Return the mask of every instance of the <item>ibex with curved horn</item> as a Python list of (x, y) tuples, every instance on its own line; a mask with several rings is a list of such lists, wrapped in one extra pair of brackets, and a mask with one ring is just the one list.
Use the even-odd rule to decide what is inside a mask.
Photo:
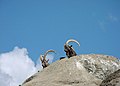
[(73, 47), (71, 46), (73, 45), (69, 45), (69, 42), (74, 42), (78, 44), (80, 47), (80, 43), (77, 41), (73, 39), (69, 39), (64, 45), (64, 51), (65, 51), (68, 58), (73, 57), (71, 56), (76, 56), (77, 55)]
[(55, 54), (55, 51), (53, 50), (50, 50), (46, 51), (46, 53), (44, 55), (40, 55), (40, 59), (42, 63), (43, 68), (47, 68), (45, 67), (49, 66), (49, 62), (48, 64), (49, 59), (47, 60), (46, 61), (46, 57), (49, 52), (54, 52)]

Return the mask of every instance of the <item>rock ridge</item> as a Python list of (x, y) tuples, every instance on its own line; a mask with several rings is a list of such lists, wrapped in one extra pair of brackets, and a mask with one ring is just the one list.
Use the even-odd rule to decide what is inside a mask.
[(115, 71), (119, 70), (120, 66), (120, 60), (112, 56), (97, 54), (87, 54), (85, 55), (81, 55), (72, 57), (68, 59), (69, 58), (65, 58), (60, 60), (53, 63), (49, 66), (43, 70), (37, 73), (29, 78), (24, 82), (22, 86), (100, 86), (101, 82), (107, 78), (110, 74), (115, 72)]

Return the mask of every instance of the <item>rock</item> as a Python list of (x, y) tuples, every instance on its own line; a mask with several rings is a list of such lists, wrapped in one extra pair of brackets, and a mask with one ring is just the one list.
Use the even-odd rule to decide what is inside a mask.
[(82, 64), (89, 73), (91, 73), (98, 78), (102, 80), (104, 80), (106, 77), (107, 76), (120, 68), (120, 60), (112, 56), (104, 55), (100, 55), (96, 54), (98, 55), (92, 54), (90, 55), (80, 55), (79, 58), (81, 58), (77, 60), (81, 63), (82, 63)]
[(85, 55), (75, 56), (68, 59), (66, 58), (60, 60), (56, 62), (55, 62), (46, 68), (32, 76), (25, 81), (22, 86), (99, 86), (104, 79), (110, 74), (119, 69), (120, 65), (120, 61), (116, 58), (111, 56), (104, 55), (92, 54), (88, 54), (90, 55)]
[(120, 86), (120, 69), (118, 70), (106, 77), (106, 79), (102, 81), (103, 82), (99, 85), (101, 86)]

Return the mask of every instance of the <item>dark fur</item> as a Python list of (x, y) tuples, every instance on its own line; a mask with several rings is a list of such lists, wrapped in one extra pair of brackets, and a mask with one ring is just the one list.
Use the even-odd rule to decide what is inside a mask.
[(43, 58), (44, 59), (41, 59), (42, 64), (43, 68), (47, 68), (45, 67), (49, 66), (49, 62), (48, 64), (49, 59), (47, 60)]
[(65, 51), (68, 58), (73, 57), (71, 56), (76, 56), (77, 55), (73, 48), (72, 49), (72, 45), (70, 46), (71, 45), (66, 45), (65, 43), (64, 47), (64, 51)]

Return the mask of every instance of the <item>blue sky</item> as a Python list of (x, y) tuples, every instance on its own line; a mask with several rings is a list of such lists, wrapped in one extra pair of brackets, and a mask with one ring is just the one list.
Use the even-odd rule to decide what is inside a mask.
[(11, 51), (16, 46), (20, 47), (21, 48), (27, 48), (29, 55), (34, 62), (39, 58), (40, 54), (43, 54), (46, 50), (51, 49), (56, 50), (57, 54), (55, 56), (57, 60), (60, 57), (65, 55), (63, 48), (64, 43), (68, 40), (68, 39), (73, 38), (79, 41), (81, 45), (79, 48), (76, 44), (72, 44), (78, 54), (89, 54), (93, 53), (98, 54), (103, 54), (115, 56), (119, 58), (120, 58), (120, 45), (119, 47), (120, 41), (120, 0), (100, 0), (102, 1), (94, 0), (41, 0), (0, 0), (0, 53), (3, 53)]

